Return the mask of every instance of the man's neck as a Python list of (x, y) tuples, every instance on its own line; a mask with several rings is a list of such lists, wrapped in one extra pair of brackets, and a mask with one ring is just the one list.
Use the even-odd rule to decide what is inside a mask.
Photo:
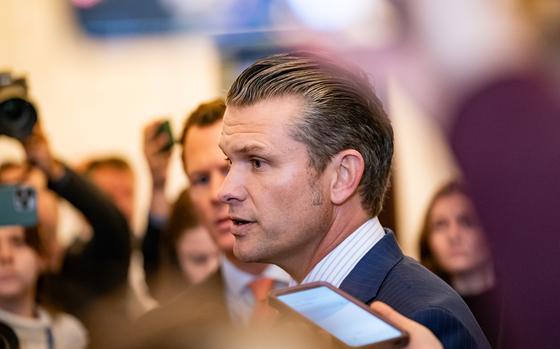
[[(369, 219), (372, 218), (361, 208), (361, 204), (358, 209), (350, 209), (347, 206), (344, 210), (340, 210), (333, 215), (332, 223), (328, 226), (328, 230), (321, 240), (311, 249), (307, 253), (302, 255), (304, 259), (303, 262), (294, 260), (290, 266), (282, 266), (299, 284), (318, 263), (347, 238)], [(301, 266), (307, 266), (304, 268)]]
[(254, 275), (258, 275), (262, 273), (269, 266), (268, 264), (258, 263), (247, 263), (243, 262), (236, 258), (233, 252), (225, 253), (225, 257), (234, 265), (239, 269), (250, 274)]

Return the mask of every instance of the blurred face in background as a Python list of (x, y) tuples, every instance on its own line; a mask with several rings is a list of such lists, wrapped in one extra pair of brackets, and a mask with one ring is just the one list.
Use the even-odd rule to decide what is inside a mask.
[(99, 187), (115, 204), (126, 218), (129, 223), (131, 223), (134, 211), (134, 175), (130, 170), (107, 166), (102, 166), (90, 172), (89, 177), (95, 185)]
[(199, 226), (197, 227), (185, 230), (177, 242), (176, 247), (176, 252), (178, 261), (183, 274), (191, 283), (196, 284), (201, 282), (209, 275), (217, 269), (219, 262), (219, 252), (205, 227)]
[(464, 194), (455, 192), (439, 198), (434, 204), (429, 217), (430, 234), (428, 239), (428, 243), (436, 261), (444, 271), (454, 276), (471, 272), (486, 266), (490, 263), (490, 254), (485, 240), (484, 233), (479, 223), (471, 202)]
[(27, 297), (34, 297), (35, 293), (36, 285), (40, 270), (45, 266), (37, 251), (32, 248), (27, 242), (25, 238), (25, 229), (21, 226), (0, 226), (0, 302), (6, 302), (15, 301)]
[(183, 162), (190, 184), (191, 199), (204, 225), (208, 230), (212, 238), (222, 253), (232, 255), (234, 239), (230, 231), (231, 223), (229, 219), (227, 206), (218, 199), (218, 192), (227, 174), (229, 166), (224, 155), (218, 146), (223, 122), (219, 121), (211, 125), (201, 127), (194, 125), (188, 131), (184, 143)]

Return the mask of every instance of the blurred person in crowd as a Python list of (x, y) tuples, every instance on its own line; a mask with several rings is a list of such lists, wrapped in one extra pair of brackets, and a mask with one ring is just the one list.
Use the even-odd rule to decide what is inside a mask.
[(57, 196), (47, 186), (47, 178), (41, 170), (28, 164), (22, 164), (14, 162), (3, 162), (0, 166), (0, 184), (21, 184), (28, 185), (34, 188), (39, 199), (37, 203), (37, 211), (38, 219), (41, 223), (37, 228), (41, 230), (40, 235), (43, 240), (43, 245), (48, 252), (44, 256), (48, 256), (47, 269), (53, 271), (59, 271), (63, 257), (64, 250), (58, 242), (57, 235), (59, 213)]
[(194, 210), (189, 194), (188, 190), (184, 190), (179, 196), (172, 209), (168, 225), (168, 230), (170, 233), (170, 240), (169, 249), (172, 262), (178, 265), (184, 277), (192, 284), (197, 284), (204, 280), (208, 275), (215, 271), (218, 266), (218, 251), (206, 228), (202, 226)]
[(230, 162), (229, 170), (218, 195), (221, 201), (229, 206), (229, 218), (232, 222), (231, 232), (235, 238), (234, 249), (236, 257), (245, 262), (262, 262), (278, 264), (299, 283), (326, 281), (343, 290), (365, 303), (380, 300), (394, 307), (397, 311), (429, 328), (447, 348), (490, 348), (486, 338), (467, 306), (447, 284), (413, 260), (403, 255), (392, 232), (383, 229), (377, 218), (388, 183), (393, 149), (393, 132), (389, 121), (366, 77), (323, 58), (307, 53), (289, 53), (260, 59), (241, 74), (229, 89), (220, 146)]
[(161, 126), (166, 120), (155, 120), (147, 125), (143, 131), (143, 144), (144, 155), (149, 169), (152, 186), (151, 196), (146, 229), (143, 238), (141, 247), (143, 256), (143, 264), (146, 283), (151, 294), (161, 301), (160, 297), (156, 296), (156, 288), (155, 284), (161, 270), (163, 261), (168, 257), (165, 253), (167, 244), (164, 234), (171, 206), (166, 196), (166, 189), (168, 170), (173, 148), (166, 145), (175, 141), (168, 138), (172, 135), (159, 132)]
[[(89, 331), (92, 345), (111, 336), (105, 332), (106, 328), (116, 329), (128, 320), (123, 299), (128, 280), (128, 269), (131, 250), (131, 233), (125, 217), (113, 202), (88, 181), (55, 158), (51, 152), (48, 141), (39, 124), (37, 124), (31, 136), (24, 140), (23, 144), (29, 163), (44, 174), (47, 180), (47, 186), (50, 190), (66, 200), (83, 214), (93, 229), (93, 233), (89, 241), (77, 240), (61, 254), (58, 262), (59, 268), (44, 278), (45, 302), (76, 316), (85, 324)], [(24, 182), (25, 178), (10, 178), (14, 182)]]
[(501, 309), (499, 293), (495, 284), (495, 278), (492, 260), (486, 237), (465, 187), (461, 182), (453, 181), (446, 184), (437, 191), (428, 206), (420, 236), (420, 259), (421, 263), (452, 286), (462, 297), (475, 316), (493, 347), (498, 348), (501, 320)]
[[(42, 273), (48, 271), (48, 251), (44, 244), (44, 238), (40, 237), (38, 226), (28, 227), (17, 225), (0, 226), (0, 324), (7, 326), (12, 332), (2, 331), (3, 348), (7, 345), (23, 349), (42, 348), (86, 348), (87, 342), (87, 333), (84, 327), (77, 319), (66, 313), (46, 308), (40, 303), (41, 298), (39, 284), (39, 279)], [(19, 343), (14, 345), (10, 340)]]
[(144, 154), (149, 168), (152, 181), (152, 189), (147, 228), (142, 243), (143, 260), (146, 282), (152, 295), (161, 302), (170, 299), (180, 291), (189, 285), (198, 283), (204, 280), (207, 275), (217, 267), (218, 253), (214, 243), (210, 238), (206, 228), (202, 226), (190, 199), (188, 189), (182, 191), (171, 209), (165, 193), (168, 167), (173, 148), (174, 141), (171, 131), (162, 133), (167, 120), (160, 119), (149, 123), (143, 130), (144, 144)]
[(200, 105), (187, 119), (181, 137), (183, 166), (190, 183), (189, 193), (195, 210), (220, 252), (219, 268), (203, 282), (190, 288), (171, 302), (149, 313), (139, 321), (126, 347), (130, 348), (187, 347), (204, 337), (204, 333), (219, 333), (221, 328), (233, 325), (242, 326), (257, 321), (266, 293), (263, 289), (281, 288), (287, 286), (292, 278), (276, 266), (256, 263), (245, 263), (237, 259), (233, 253), (233, 237), (230, 232), (231, 222), (228, 217), (227, 206), (218, 199), (218, 191), (228, 171), (229, 166), (218, 146), (225, 107), (223, 100), (219, 99)]
[(121, 211), (131, 226), (134, 212), (135, 189), (134, 191), (135, 180), (134, 173), (128, 161), (123, 158), (116, 156), (102, 157), (89, 159), (84, 165), (80, 166), (81, 172), (109, 197)]
[(450, 134), (451, 143), (469, 186), (469, 190), (487, 234), (503, 299), (506, 321), (505, 348), (557, 348), (560, 343), (560, 333), (557, 329), (557, 317), (560, 312), (558, 297), (560, 290), (559, 237), (558, 208), (560, 204), (560, 136), (560, 2), (545, 0), (521, 0), (516, 3), (536, 34), (532, 60), (521, 69), (490, 75), (472, 86), (457, 104), (451, 116), (453, 124)]
[(197, 284), (203, 281), (218, 268), (219, 253), (206, 228), (202, 226), (191, 201), (189, 192), (185, 189), (180, 194), (174, 204), (161, 241), (157, 242), (164, 251), (160, 252), (162, 260), (155, 278), (152, 294), (160, 303), (172, 299), (191, 285)]
[(190, 193), (193, 204), (223, 256), (220, 261), (220, 271), (214, 275), (215, 281), (218, 277), (222, 283), (222, 291), (230, 318), (236, 322), (247, 323), (251, 318), (255, 302), (254, 289), (250, 286), (253, 282), (263, 278), (270, 280), (269, 284), (270, 288), (277, 288), (287, 286), (291, 278), (282, 270), (276, 266), (263, 264), (249, 264), (241, 262), (233, 253), (233, 247), (234, 239), (231, 233), (231, 221), (228, 216), (227, 205), (221, 202), (218, 196), (218, 192), (229, 169), (229, 165), (218, 145), (221, 132), (225, 106), (223, 100), (219, 99), (201, 105), (190, 115), (186, 123), (181, 136), (183, 166), (190, 183)]

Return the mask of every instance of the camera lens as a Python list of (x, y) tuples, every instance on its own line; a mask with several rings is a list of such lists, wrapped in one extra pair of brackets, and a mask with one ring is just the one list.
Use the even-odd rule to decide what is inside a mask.
[(35, 109), (31, 103), (21, 98), (11, 98), (0, 103), (0, 134), (4, 134), (8, 136), (23, 140), (29, 136), (37, 119), (37, 115)]
[(0, 114), (5, 120), (16, 121), (18, 120), (20, 115), (24, 112), (25, 102), (20, 99), (14, 98), (5, 102), (0, 105)]

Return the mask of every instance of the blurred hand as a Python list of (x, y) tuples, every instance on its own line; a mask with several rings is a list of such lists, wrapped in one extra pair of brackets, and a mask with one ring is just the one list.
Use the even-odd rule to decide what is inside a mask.
[(166, 151), (162, 152), (161, 149), (170, 141), (168, 135), (165, 133), (157, 134), (158, 129), (164, 120), (157, 120), (147, 125), (144, 129), (144, 154), (147, 161), (152, 179), (154, 190), (164, 190), (167, 179), (167, 172), (171, 155), (171, 151)]
[(61, 177), (64, 173), (64, 169), (60, 163), (58, 163), (51, 153), (48, 141), (42, 130), (41, 126), (38, 122), (34, 127), (31, 135), (26, 139), (22, 143), (27, 156), (27, 160), (33, 165), (40, 169), (51, 179), (55, 180)]
[(402, 315), (384, 303), (376, 301), (369, 307), (375, 312), (409, 333), (409, 343), (406, 349), (443, 349), (442, 345), (432, 332), (424, 326)]

